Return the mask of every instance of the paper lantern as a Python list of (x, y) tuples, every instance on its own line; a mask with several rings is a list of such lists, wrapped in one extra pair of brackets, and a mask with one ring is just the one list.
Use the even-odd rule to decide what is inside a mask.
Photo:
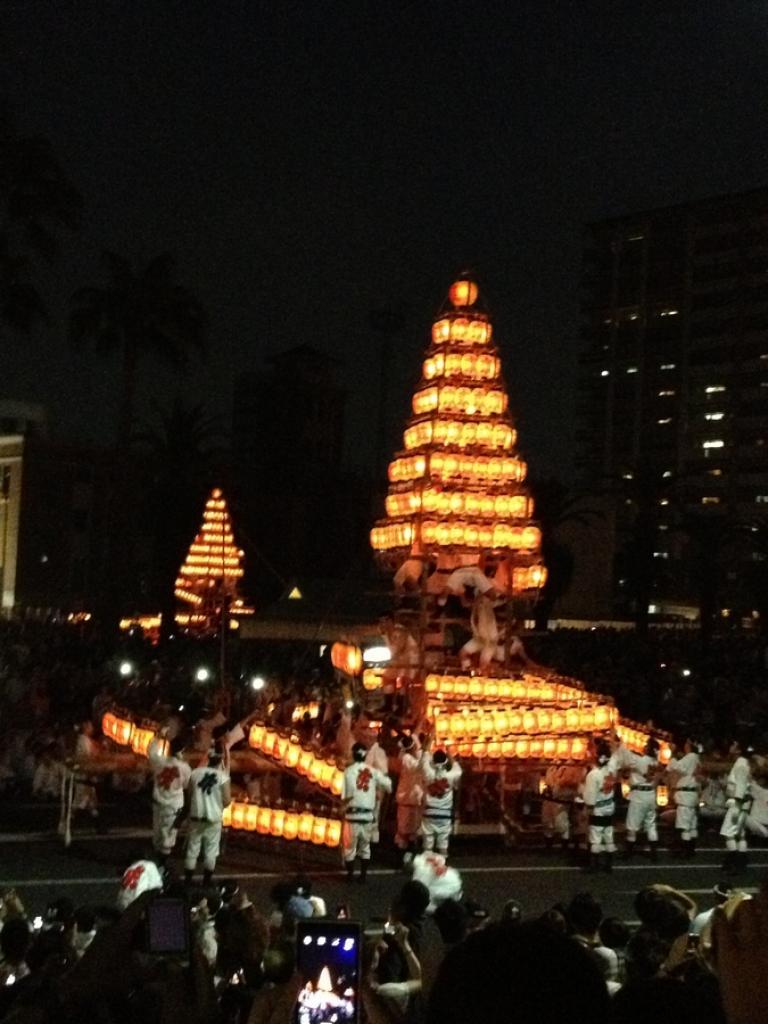
[(312, 832), (314, 821), (314, 816), (308, 812), (304, 812), (299, 816), (297, 836), (299, 840), (306, 841), (311, 841)]
[(325, 842), (328, 847), (336, 847), (340, 845), (342, 832), (342, 824), (340, 820), (336, 819), (329, 819)]
[(312, 750), (303, 749), (299, 757), (297, 767), (299, 774), (307, 776), (315, 759), (315, 756)]
[(350, 676), (355, 676), (359, 674), (363, 665), (362, 651), (359, 647), (353, 644), (342, 642), (335, 642), (331, 649), (331, 662), (336, 669)]
[(243, 829), (245, 825), (246, 816), (248, 805), (241, 803), (235, 803), (231, 805), (231, 826), (238, 829)]
[(262, 744), (266, 728), (264, 724), (256, 721), (250, 728), (248, 742), (251, 747), (258, 750), (262, 749)]
[(259, 811), (260, 811), (259, 807), (255, 805), (245, 805), (245, 822), (244, 826), (247, 831), (256, 831), (257, 827)]
[(315, 817), (312, 828), (311, 838), (311, 842), (316, 845), (324, 845), (326, 837), (327, 823), (326, 819), (321, 817)]
[(272, 810), (270, 829), (270, 834), (277, 837), (283, 837), (284, 833), (286, 817), (286, 811), (283, 809), (276, 808)]
[(285, 765), (290, 769), (296, 769), (298, 765), (302, 751), (301, 746), (295, 742), (290, 742), (285, 750), (283, 758)]
[(269, 834), (271, 829), (272, 810), (268, 807), (263, 807), (258, 810), (256, 829), (261, 834)]
[(453, 283), (449, 290), (449, 297), (452, 304), (456, 307), (468, 307), (473, 305), (476, 301), (478, 292), (477, 286), (473, 281), (466, 279), (460, 279)]
[(282, 835), (286, 840), (295, 840), (298, 836), (300, 815), (295, 810), (290, 810), (285, 813)]
[(659, 807), (666, 807), (669, 802), (669, 793), (667, 785), (659, 785), (656, 790), (656, 802)]

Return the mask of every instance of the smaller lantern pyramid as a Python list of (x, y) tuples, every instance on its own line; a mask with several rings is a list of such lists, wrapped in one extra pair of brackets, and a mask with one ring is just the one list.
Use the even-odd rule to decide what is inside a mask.
[(235, 545), (232, 523), (225, 499), (221, 490), (217, 488), (210, 493), (205, 505), (202, 524), (179, 571), (175, 586), (175, 595), (178, 600), (188, 606), (207, 620), (212, 619), (221, 614), (222, 605), (227, 604), (233, 612), (248, 612), (239, 593), (239, 584), (244, 574), (243, 565), (244, 552)]

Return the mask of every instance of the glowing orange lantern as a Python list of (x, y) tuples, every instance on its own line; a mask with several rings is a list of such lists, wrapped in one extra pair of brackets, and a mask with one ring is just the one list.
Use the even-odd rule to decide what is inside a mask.
[(245, 821), (247, 805), (242, 803), (235, 803), (231, 805), (231, 823), (234, 828), (241, 829), (245, 827)]
[(263, 723), (256, 722), (250, 727), (248, 744), (253, 748), (258, 750), (262, 748), (262, 744), (266, 728)]
[(315, 759), (315, 756), (312, 750), (303, 749), (298, 760), (297, 769), (300, 774), (307, 776)]
[(286, 840), (295, 840), (298, 836), (300, 815), (295, 811), (287, 811), (284, 820), (282, 834)]
[(272, 810), (270, 826), (270, 834), (277, 837), (281, 837), (283, 835), (286, 816), (286, 811), (282, 809), (276, 808)]
[(258, 810), (256, 829), (261, 834), (269, 834), (271, 825), (272, 811), (270, 807), (263, 807)]
[(245, 809), (244, 826), (247, 831), (256, 831), (259, 811), (259, 807), (255, 805), (244, 805)]
[(287, 747), (284, 754), (284, 762), (286, 766), (291, 769), (297, 768), (302, 751), (299, 743), (291, 742)]
[(467, 279), (460, 279), (453, 283), (449, 290), (449, 296), (450, 300), (455, 307), (466, 307), (474, 305), (476, 301), (478, 292), (476, 284), (472, 281)]
[(335, 642), (331, 649), (331, 660), (334, 667), (339, 671), (351, 676), (357, 676), (361, 671), (363, 664), (362, 652), (360, 648), (353, 644), (342, 642)]
[(297, 836), (300, 841), (311, 841), (312, 832), (314, 821), (314, 816), (308, 812), (304, 812), (299, 816)]
[(314, 845), (324, 845), (326, 837), (327, 823), (326, 819), (321, 817), (315, 817), (312, 828), (311, 840)]
[(329, 819), (325, 842), (328, 847), (336, 847), (340, 845), (342, 830), (342, 824), (340, 820), (334, 819)]

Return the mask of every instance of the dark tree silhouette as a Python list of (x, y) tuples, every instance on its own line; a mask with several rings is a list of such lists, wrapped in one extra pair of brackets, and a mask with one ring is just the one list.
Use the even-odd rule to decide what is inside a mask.
[(36, 323), (46, 318), (46, 305), (37, 277), (46, 264), (52, 263), (60, 253), (59, 237), (62, 229), (74, 229), (79, 222), (83, 202), (76, 189), (68, 180), (49, 143), (44, 139), (21, 135), (9, 115), (0, 110), (0, 322), (13, 331), (28, 333)]
[(121, 359), (121, 393), (117, 432), (118, 445), (124, 447), (128, 443), (134, 418), (138, 367), (143, 356), (151, 355), (169, 365), (183, 370), (192, 354), (204, 352), (207, 330), (207, 319), (202, 306), (191, 291), (177, 282), (175, 276), (175, 260), (169, 252), (153, 258), (146, 267), (137, 272), (125, 258), (106, 251), (103, 256), (107, 280), (105, 286), (85, 287), (73, 293), (69, 327), (70, 341), (76, 345), (92, 343), (98, 352), (118, 352)]

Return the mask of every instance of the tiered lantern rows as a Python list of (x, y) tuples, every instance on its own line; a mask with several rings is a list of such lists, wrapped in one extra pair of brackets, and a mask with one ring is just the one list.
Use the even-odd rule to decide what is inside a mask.
[(493, 328), (485, 311), (478, 306), (477, 286), (466, 278), (453, 284), (447, 305), (433, 324), (431, 342), (422, 366), (422, 379), (412, 401), (413, 414), (404, 431), (404, 449), (389, 466), (390, 487), (386, 503), (386, 518), (378, 522), (370, 535), (375, 552), (395, 563), (409, 556), (442, 556), (464, 565), (469, 554), (479, 560), (484, 552), (515, 560), (507, 577), (512, 593), (522, 593), (542, 586), (546, 571), (540, 563), (541, 531), (531, 522), (533, 503), (522, 485), (526, 472), (525, 463), (514, 454), (518, 434), (511, 421), (498, 351), (493, 341)]
[(236, 597), (238, 582), (243, 576), (243, 552), (235, 546), (232, 526), (225, 499), (220, 489), (214, 489), (206, 502), (201, 529), (192, 543), (185, 561), (180, 569), (175, 588), (175, 594), (178, 599), (194, 606), (202, 605), (209, 590), (217, 585), (232, 597)]

